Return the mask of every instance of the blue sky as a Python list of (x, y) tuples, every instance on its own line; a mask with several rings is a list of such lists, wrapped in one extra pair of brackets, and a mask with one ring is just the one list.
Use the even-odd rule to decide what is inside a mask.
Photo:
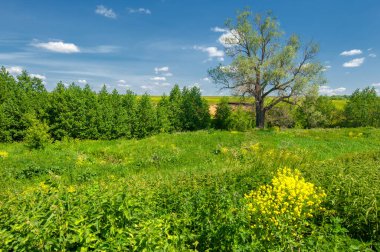
[(88, 83), (97, 91), (104, 83), (111, 89), (115, 88), (124, 93), (127, 87), (139, 94), (146, 92), (156, 95), (168, 92), (175, 83), (184, 86), (199, 85), (204, 95), (219, 95), (218, 87), (207, 79), (207, 70), (221, 62), (226, 65), (230, 60), (224, 53), (218, 38), (224, 34), (219, 28), (223, 28), (225, 20), (236, 16), (236, 11), (249, 6), (253, 12), (265, 12), (270, 9), (278, 19), (287, 37), (296, 32), (304, 43), (312, 40), (320, 44), (319, 61), (326, 66), (325, 75), (328, 83), (320, 89), (322, 94), (349, 94), (357, 88), (372, 86), (380, 89), (380, 1), (376, 0), (349, 1), (345, 0), (250, 0), (129, 0), (99, 1), (41, 1), (0, 0), (0, 21), (2, 25), (0, 35), (0, 65), (4, 65), (10, 72), (16, 75), (23, 69), (36, 76), (43, 79), (48, 90), (52, 90), (58, 81), (66, 83), (75, 82), (80, 85)]

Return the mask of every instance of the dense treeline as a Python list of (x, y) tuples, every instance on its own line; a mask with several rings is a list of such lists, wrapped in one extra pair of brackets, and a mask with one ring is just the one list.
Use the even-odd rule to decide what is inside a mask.
[[(5, 142), (26, 140), (32, 148), (38, 148), (53, 140), (59, 140), (67, 138), (92, 139), (143, 138), (154, 134), (166, 132), (192, 131), (212, 127), (218, 129), (239, 130), (243, 131), (252, 128), (254, 124), (254, 108), (240, 107), (235, 108), (231, 107), (227, 98), (223, 98), (217, 106), (215, 117), (211, 120), (208, 104), (202, 97), (200, 89), (196, 87), (179, 89), (179, 85), (175, 85), (168, 96), (163, 95), (158, 103), (154, 104), (147, 93), (140, 97), (128, 90), (125, 94), (120, 94), (114, 89), (110, 94), (104, 85), (98, 94), (87, 85), (83, 88), (75, 84), (66, 86), (62, 83), (58, 83), (52, 92), (48, 92), (40, 79), (30, 77), (25, 71), (15, 78), (3, 67), (0, 72), (0, 141)], [(283, 104), (272, 109), (267, 116), (267, 126), (272, 127), (276, 126), (290, 128), (294, 127), (303, 128), (330, 127), (361, 127), (365, 126), (380, 127), (380, 100), (374, 88), (366, 88), (362, 90), (357, 90), (350, 96), (342, 108), (337, 108), (330, 97), (313, 95), (306, 96), (298, 106)]]
[(168, 97), (164, 95), (157, 105), (153, 104), (149, 95), (145, 94), (141, 97), (128, 90), (125, 94), (120, 94), (114, 89), (110, 94), (104, 85), (99, 93), (94, 92), (88, 84), (83, 88), (73, 83), (67, 87), (62, 83), (58, 83), (53, 92), (47, 92), (41, 80), (37, 78), (31, 78), (25, 71), (15, 78), (2, 68), (0, 74), (0, 142), (25, 140), (25, 138), (37, 140), (43, 138), (48, 141), (50, 135), (55, 141), (67, 138), (91, 139), (141, 138), (158, 133), (204, 129), (210, 126), (210, 116), (207, 102), (202, 98), (200, 90), (196, 87), (180, 89), (178, 85), (174, 86)]

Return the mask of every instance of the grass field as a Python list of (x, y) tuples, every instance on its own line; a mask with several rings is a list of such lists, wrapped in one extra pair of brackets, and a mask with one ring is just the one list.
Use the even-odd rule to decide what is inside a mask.
[[(380, 185), (380, 130), (364, 128), (352, 129), (331, 129), (235, 132), (203, 131), (187, 133), (163, 134), (140, 140), (90, 141), (70, 141), (54, 143), (44, 150), (29, 151), (22, 143), (0, 144), (0, 242), (0, 251), (66, 250), (141, 251), (241, 251), (286, 250), (300, 249), (309, 251), (364, 251), (379, 250), (380, 221), (379, 217)], [(295, 235), (285, 236), (286, 232), (275, 233), (277, 238), (267, 236), (264, 240), (260, 229), (254, 228), (254, 216), (247, 209), (246, 194), (271, 181), (277, 170), (285, 167), (300, 170), (303, 177), (326, 192), (322, 211), (307, 220), (308, 225), (296, 222), (303, 227)], [(284, 224), (288, 228), (294, 228), (292, 221)], [(278, 227), (273, 226), (272, 232), (279, 232)]]

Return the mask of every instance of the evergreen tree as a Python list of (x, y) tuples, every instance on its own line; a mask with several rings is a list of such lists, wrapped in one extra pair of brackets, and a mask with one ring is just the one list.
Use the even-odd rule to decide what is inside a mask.
[(189, 89), (185, 87), (182, 92), (182, 103), (181, 105), (183, 126), (185, 130), (196, 130), (208, 128), (210, 121), (209, 107), (206, 100), (201, 97), (201, 93), (199, 87), (193, 87)]
[(127, 138), (131, 138), (137, 136), (137, 104), (138, 106), (137, 100), (137, 96), (132, 91), (128, 90), (127, 90), (126, 94), (122, 99), (122, 104), (123, 110), (125, 113), (124, 129), (125, 135)]
[(169, 96), (169, 100), (170, 104), (168, 113), (169, 119), (173, 128), (173, 131), (181, 131), (183, 130), (182, 113), (181, 105), (182, 103), (182, 94), (180, 89), (178, 85), (176, 84), (172, 89)]
[(140, 99), (138, 103), (137, 114), (137, 128), (135, 133), (137, 138), (141, 138), (153, 135), (156, 131), (157, 125), (157, 121), (156, 112), (149, 95), (145, 93)]
[(161, 98), (157, 106), (157, 114), (158, 132), (162, 133), (167, 132), (172, 132), (173, 128), (171, 124), (170, 117), (170, 102), (167, 96), (164, 94)]

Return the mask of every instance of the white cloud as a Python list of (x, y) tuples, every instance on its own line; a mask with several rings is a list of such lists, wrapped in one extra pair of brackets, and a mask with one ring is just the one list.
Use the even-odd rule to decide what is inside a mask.
[(173, 76), (173, 74), (169, 72), (165, 73), (163, 73), (163, 76), (169, 77)]
[(161, 86), (170, 86), (172, 84), (168, 83), (164, 82), (166, 83), (162, 83)]
[(218, 26), (211, 28), (211, 31), (216, 32), (220, 32), (224, 33), (228, 32), (228, 30), (223, 28), (217, 27)]
[(125, 84), (127, 82), (125, 80), (121, 79), (117, 81), (117, 82), (121, 84)]
[(166, 77), (162, 77), (156, 76), (157, 77), (152, 77), (151, 80), (156, 81), (166, 81)]
[(206, 77), (201, 80), (209, 82), (212, 81), (207, 77)]
[(351, 56), (358, 55), (362, 54), (362, 51), (359, 49), (353, 49), (348, 51), (344, 51), (339, 55), (344, 56)]
[(380, 87), (380, 83), (373, 83), (372, 86), (375, 87)]
[(357, 58), (350, 61), (344, 63), (343, 66), (344, 67), (348, 68), (352, 68), (361, 66), (364, 62), (365, 58), (364, 57), (362, 58)]
[(372, 58), (376, 58), (378, 56), (376, 54), (372, 53), (368, 55), (368, 56)]
[(323, 67), (322, 71), (326, 71), (330, 69), (332, 67), (330, 65), (326, 65), (325, 67), (324, 65), (324, 69)]
[(6, 68), (6, 69), (8, 73), (18, 75), (22, 73), (23, 69), (21, 67), (17, 66), (11, 66), (13, 67)]
[(236, 30), (230, 30), (232, 31), (227, 31), (220, 36), (218, 40), (223, 46), (227, 47), (231, 47), (236, 45), (239, 41), (239, 36)]
[(65, 43), (62, 41), (49, 41), (51, 42), (43, 43), (37, 43), (31, 44), (35, 47), (44, 49), (49, 51), (61, 53), (76, 53), (80, 52), (80, 50), (75, 44), (71, 43)]
[(336, 95), (343, 94), (346, 90), (346, 88), (342, 87), (340, 87), (335, 89), (328, 86), (320, 86), (319, 91), (320, 94), (323, 95), (329, 95), (327, 96)]
[(216, 58), (221, 61), (224, 61), (224, 51), (220, 50), (219, 51), (217, 47), (210, 47), (194, 46), (193, 48), (200, 51), (205, 52), (208, 54), (209, 60), (213, 59), (211, 58)]
[(117, 17), (116, 13), (111, 9), (107, 9), (106, 7), (102, 5), (98, 5), (95, 11), (95, 13), (103, 16), (109, 18), (116, 19)]
[(151, 13), (151, 11), (150, 10), (145, 8), (141, 8), (135, 9), (130, 8), (128, 9), (129, 13), (133, 13), (146, 14), (150, 15)]
[(77, 83), (83, 84), (87, 84), (87, 80), (83, 79), (81, 79), (77, 81), (79, 82)]
[(126, 88), (130, 87), (130, 85), (121, 83), (119, 83), (118, 86), (122, 87), (126, 87)]
[(154, 70), (156, 74), (163, 72), (168, 72), (169, 71), (169, 67), (167, 66), (163, 66), (165, 67), (155, 67)]
[(29, 76), (32, 78), (37, 78), (43, 81), (46, 80), (46, 76), (38, 74), (30, 74)]

